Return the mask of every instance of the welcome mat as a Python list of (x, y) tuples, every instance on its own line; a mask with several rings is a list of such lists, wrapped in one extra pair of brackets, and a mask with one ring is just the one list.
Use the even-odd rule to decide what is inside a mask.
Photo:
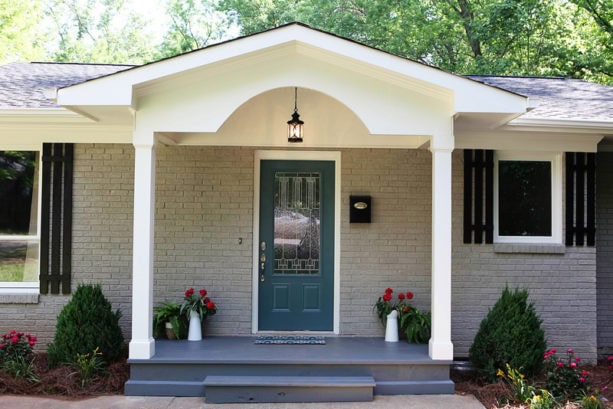
[(325, 338), (320, 336), (257, 336), (254, 342), (256, 344), (266, 344), (289, 345), (293, 344), (312, 345), (321, 345), (326, 343)]

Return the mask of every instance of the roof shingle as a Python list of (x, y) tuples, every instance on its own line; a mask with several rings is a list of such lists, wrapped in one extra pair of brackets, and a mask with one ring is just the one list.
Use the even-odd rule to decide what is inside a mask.
[(55, 88), (72, 85), (91, 79), (121, 71), (133, 67), (129, 65), (89, 64), (57, 63), (40, 63), (16, 62), (0, 66), (0, 109), (15, 108), (52, 108), (58, 106), (44, 95), (46, 89)]

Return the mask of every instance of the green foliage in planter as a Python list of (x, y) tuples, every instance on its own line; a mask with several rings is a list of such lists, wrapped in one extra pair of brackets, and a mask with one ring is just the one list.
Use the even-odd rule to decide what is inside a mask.
[(532, 303), (528, 304), (528, 290), (518, 290), (510, 291), (507, 286), (503, 291), (501, 296), (481, 324), (469, 352), (470, 361), (478, 374), (490, 382), (495, 382), (498, 369), (504, 368), (506, 364), (521, 371), (528, 376), (534, 376), (542, 369), (544, 352), (546, 348), (546, 344), (540, 320)]
[(120, 310), (112, 311), (111, 305), (102, 292), (100, 285), (79, 285), (71, 299), (64, 307), (57, 318), (56, 333), (53, 342), (48, 345), (48, 353), (49, 365), (53, 367), (62, 364), (74, 364), (79, 355), (86, 354), (98, 348), (105, 362), (110, 363), (118, 359), (124, 347), (124, 339), (119, 326)]
[(161, 337), (165, 337), (165, 323), (170, 321), (175, 335), (177, 339), (183, 339), (187, 338), (188, 326), (188, 320), (185, 314), (181, 314), (181, 305), (176, 302), (165, 302), (154, 308), (153, 329), (154, 333), (154, 337), (158, 338)]
[(428, 343), (431, 336), (431, 313), (428, 311), (422, 311), (416, 308), (409, 307), (402, 310), (399, 317), (400, 321), (399, 327), (403, 336), (402, 338), (406, 337), (407, 341), (411, 343), (423, 344)]

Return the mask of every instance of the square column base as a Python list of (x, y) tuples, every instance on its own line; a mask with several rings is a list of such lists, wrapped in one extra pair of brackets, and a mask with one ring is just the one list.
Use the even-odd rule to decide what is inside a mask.
[(132, 339), (129, 344), (129, 359), (149, 359), (155, 355), (155, 341), (152, 337), (148, 339), (140, 340)]
[(429, 355), (431, 359), (436, 360), (453, 360), (454, 355), (453, 350), (453, 344), (450, 342), (437, 342), (430, 338), (429, 345)]

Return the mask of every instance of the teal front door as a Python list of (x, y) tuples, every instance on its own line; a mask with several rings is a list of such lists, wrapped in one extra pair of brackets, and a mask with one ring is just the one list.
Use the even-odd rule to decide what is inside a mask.
[(258, 268), (259, 278), (259, 330), (286, 331), (333, 331), (334, 279), (334, 204), (335, 182), (334, 161), (295, 161), (261, 160), (260, 199), (260, 219)]

